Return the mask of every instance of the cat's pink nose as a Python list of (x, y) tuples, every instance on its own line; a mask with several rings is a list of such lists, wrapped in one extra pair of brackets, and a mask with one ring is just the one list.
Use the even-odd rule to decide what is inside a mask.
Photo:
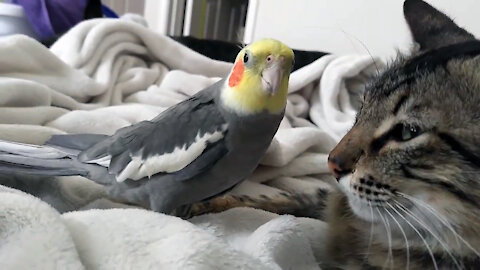
[(346, 168), (347, 163), (346, 165), (339, 156), (332, 156), (332, 154), (330, 154), (328, 158), (328, 164), (330, 172), (332, 173), (334, 177), (338, 180), (343, 176), (351, 172), (353, 170), (350, 168)]

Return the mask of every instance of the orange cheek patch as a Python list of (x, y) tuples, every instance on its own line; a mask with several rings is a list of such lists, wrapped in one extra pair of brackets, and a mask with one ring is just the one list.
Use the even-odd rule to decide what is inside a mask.
[(242, 78), (244, 70), (244, 66), (242, 62), (240, 61), (238, 61), (234, 66), (232, 73), (229, 78), (229, 79), (228, 83), (229, 87), (233, 87), (237, 86), (240, 82)]

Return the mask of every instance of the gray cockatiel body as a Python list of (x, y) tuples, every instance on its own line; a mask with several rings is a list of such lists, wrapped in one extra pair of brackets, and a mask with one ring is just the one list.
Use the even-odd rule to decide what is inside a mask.
[[(123, 201), (148, 207), (156, 211), (167, 213), (224, 192), (249, 176), (256, 167), (271, 142), (283, 117), (284, 106), (273, 112), (270, 107), (257, 106), (259, 110), (245, 110), (245, 104), (238, 104), (236, 100), (224, 96), (227, 91), (242, 91), (238, 82), (223, 79), (186, 100), (168, 109), (152, 120), (140, 122), (131, 126), (120, 129), (113, 136), (87, 134), (55, 135), (43, 146), (24, 145), (7, 142), (0, 142), (0, 173), (14, 174), (63, 175), (80, 175), (102, 184), (107, 185), (112, 196)], [(271, 48), (261, 59), (267, 55), (278, 60), (274, 70), (280, 78), (274, 77), (274, 81), (268, 84), (260, 82), (261, 91), (265, 91), (261, 85), (276, 85), (272, 97), (278, 92), (286, 91), (285, 78), (288, 86), (288, 75), (293, 59), (293, 55), (276, 54)], [(258, 47), (244, 48), (237, 58), (248, 70), (247, 62), (239, 56), (243, 53), (255, 56), (255, 50), (259, 51)], [(286, 46), (272, 39), (257, 42), (272, 42), (284, 50)], [(260, 77), (263, 81), (269, 75), (262, 72)], [(267, 65), (260, 70), (271, 70)]]

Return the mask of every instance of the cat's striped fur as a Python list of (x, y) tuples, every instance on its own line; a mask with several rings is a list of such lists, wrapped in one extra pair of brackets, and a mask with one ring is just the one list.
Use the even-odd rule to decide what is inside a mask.
[[(327, 217), (329, 224), (328, 261), (322, 263), (323, 269), (480, 269), (480, 42), (445, 15), (420, 0), (407, 0), (404, 5), (404, 14), (418, 48), (408, 56), (401, 56), (367, 87), (363, 104), (353, 127), (330, 154), (329, 161), (334, 175), (338, 178), (339, 188), (328, 196)], [(316, 209), (311, 205), (322, 201), (324, 193), (311, 200), (297, 197), (286, 197), (282, 199), (261, 202), (230, 197), (230, 201), (216, 198), (224, 203), (222, 210), (234, 206), (245, 205), (280, 212), (306, 213), (304, 209), (316, 210), (324, 208), (321, 202)], [(219, 208), (214, 203), (209, 206), (208, 212)], [(307, 211), (310, 216), (320, 214), (315, 211)]]

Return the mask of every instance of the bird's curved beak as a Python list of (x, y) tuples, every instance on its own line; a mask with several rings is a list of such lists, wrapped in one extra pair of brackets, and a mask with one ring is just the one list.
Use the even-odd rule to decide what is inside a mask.
[(262, 78), (262, 84), (263, 88), (267, 93), (271, 95), (275, 95), (278, 91), (280, 87), (283, 76), (283, 60), (277, 59), (279, 60), (275, 60), (263, 70), (261, 74)]

